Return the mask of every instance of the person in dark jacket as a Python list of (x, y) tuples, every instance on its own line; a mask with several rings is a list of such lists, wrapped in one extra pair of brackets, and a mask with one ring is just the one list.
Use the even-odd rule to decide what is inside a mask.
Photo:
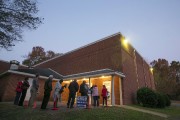
[(83, 81), (81, 85), (80, 86), (80, 90), (79, 91), (81, 94), (81, 96), (88, 96), (88, 84), (87, 86), (86, 81)]
[(28, 80), (30, 78), (26, 77), (25, 78), (22, 85), (22, 92), (21, 97), (19, 102), (19, 106), (23, 106), (23, 104), (27, 91), (27, 90), (29, 87), (30, 86)]
[(48, 104), (51, 93), (52, 89), (52, 83), (53, 75), (50, 75), (48, 79), (46, 81), (44, 87), (44, 97), (42, 102), (41, 109), (46, 109), (47, 104)]
[(18, 105), (22, 91), (22, 81), (20, 81), (18, 82), (15, 92), (16, 90), (16, 96), (14, 102), (15, 105)]
[(89, 103), (88, 89), (89, 90), (87, 83), (86, 85), (86, 81), (83, 81), (81, 85), (80, 86), (80, 90), (79, 91), (81, 94), (81, 96), (86, 96), (87, 98), (87, 102), (86, 107), (88, 107)]
[(68, 86), (69, 90), (69, 96), (67, 106), (67, 108), (71, 107), (69, 108), (73, 108), (75, 97), (77, 90), (78, 92), (79, 86), (76, 79), (74, 79), (74, 81), (70, 83), (69, 88)]

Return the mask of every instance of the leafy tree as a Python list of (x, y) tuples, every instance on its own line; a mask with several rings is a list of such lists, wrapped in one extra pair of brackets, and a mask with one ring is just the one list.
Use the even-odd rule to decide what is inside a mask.
[(42, 18), (36, 16), (37, 12), (38, 14), (37, 1), (35, 0), (0, 0), (0, 48), (3, 48), (9, 51), (12, 46), (15, 46), (15, 42), (22, 41), (23, 41), (22, 37), (22, 33), (24, 28), (31, 29), (36, 29), (42, 22)]
[(172, 80), (176, 83), (174, 87), (174, 93), (172, 97), (173, 99), (177, 99), (180, 100), (180, 62), (178, 61), (172, 61), (170, 65), (170, 69), (171, 77), (170, 75), (171, 80)]
[(179, 69), (180, 71), (180, 66), (179, 62), (174, 61), (169, 65), (167, 60), (163, 59), (158, 59), (158, 61), (154, 60), (151, 64), (153, 68), (153, 73), (154, 77), (155, 85), (157, 91), (162, 93), (167, 94), (172, 98), (176, 99), (177, 96), (179, 96), (179, 92), (180, 88), (178, 82), (177, 82), (179, 79), (178, 73), (180, 72)]
[(32, 52), (31, 52), (26, 56), (23, 57), (27, 58), (21, 63), (28, 66), (32, 66), (39, 63), (54, 57), (59, 55), (61, 54), (58, 54), (52, 51), (49, 51), (45, 52), (44, 48), (41, 47), (41, 46), (37, 46), (32, 48)]

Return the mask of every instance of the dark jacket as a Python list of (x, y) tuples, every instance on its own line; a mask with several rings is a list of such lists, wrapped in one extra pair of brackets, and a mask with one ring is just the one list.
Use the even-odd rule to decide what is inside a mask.
[(84, 83), (83, 82), (80, 86), (80, 91), (79, 92), (83, 95), (87, 95), (88, 93), (88, 86)]
[(44, 86), (45, 92), (51, 92), (52, 90), (52, 80), (51, 79), (47, 79)]
[(23, 90), (27, 90), (29, 87), (30, 86), (28, 81), (26, 80), (25, 80), (22, 85), (22, 88)]
[(72, 81), (74, 82), (71, 82), (68, 88), (69, 88), (70, 93), (74, 93), (74, 94), (78, 91), (79, 87), (78, 83), (76, 81)]

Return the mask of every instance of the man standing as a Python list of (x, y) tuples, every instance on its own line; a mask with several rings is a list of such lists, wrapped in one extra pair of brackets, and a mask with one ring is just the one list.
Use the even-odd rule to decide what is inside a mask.
[(84, 82), (80, 85), (80, 91), (79, 91), (81, 94), (81, 96), (88, 96), (88, 84), (87, 86), (86, 81), (82, 81)]
[(87, 104), (86, 102), (86, 107), (88, 107), (89, 103), (88, 89), (89, 90), (87, 83), (86, 85), (86, 81), (83, 81), (81, 85), (80, 86), (80, 90), (78, 91), (82, 94), (80, 95), (83, 96), (87, 97), (87, 102), (86, 100)]
[(46, 109), (46, 107), (49, 101), (50, 96), (52, 89), (52, 83), (53, 75), (50, 75), (48, 79), (46, 81), (44, 87), (44, 97), (42, 102), (41, 109)]
[(78, 92), (79, 86), (76, 79), (74, 79), (74, 81), (70, 83), (69, 88), (68, 86), (69, 90), (69, 96), (67, 106), (67, 108), (71, 107), (69, 108), (73, 108), (75, 97), (77, 90)]
[[(30, 89), (31, 96), (29, 100), (28, 106), (31, 107), (32, 107), (32, 105), (33, 105), (36, 100), (36, 96), (38, 92), (39, 84), (38, 80), (39, 76), (39, 74), (36, 74), (36, 75), (32, 82), (31, 91)], [(33, 106), (33, 108), (35, 108), (35, 106)]]

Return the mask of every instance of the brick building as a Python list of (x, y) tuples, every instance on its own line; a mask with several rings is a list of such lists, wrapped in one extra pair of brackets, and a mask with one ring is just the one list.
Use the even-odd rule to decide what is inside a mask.
[[(139, 87), (147, 86), (153, 89), (155, 88), (154, 84), (154, 80), (148, 64), (144, 60), (138, 52), (129, 44), (125, 43), (125, 40), (121, 33), (117, 33), (82, 47), (69, 52), (63, 55), (41, 63), (33, 67), (42, 68), (50, 68), (59, 73), (64, 74), (64, 79), (68, 81), (73, 79), (77, 79), (79, 84), (85, 79), (89, 85), (97, 84), (99, 89), (99, 95), (103, 84), (105, 84), (110, 92), (111, 96), (109, 100), (109, 104), (133, 104), (136, 100), (136, 92)], [(102, 98), (100, 101), (102, 102)]]
[[(94, 83), (98, 86), (99, 92), (99, 96), (101, 93), (102, 85), (106, 85), (107, 88), (110, 93), (110, 96), (108, 100), (108, 105), (114, 105), (131, 104), (136, 102), (136, 92), (138, 88), (145, 86), (149, 87), (153, 89), (155, 88), (154, 84), (154, 80), (148, 64), (144, 60), (141, 56), (130, 44), (126, 43), (124, 37), (119, 33), (115, 34), (107, 37), (87, 45), (74, 50), (41, 63), (34, 66), (34, 69), (46, 69), (48, 68), (63, 76), (64, 81), (64, 85), (65, 83), (69, 84), (71, 80), (76, 79), (80, 85), (84, 79), (91, 87)], [(65, 89), (63, 96), (63, 101), (67, 101), (68, 93), (68, 89)], [(102, 102), (102, 98), (100, 97), (100, 105)], [(43, 98), (39, 98), (40, 101)], [(77, 95), (80, 96), (79, 92)]]

